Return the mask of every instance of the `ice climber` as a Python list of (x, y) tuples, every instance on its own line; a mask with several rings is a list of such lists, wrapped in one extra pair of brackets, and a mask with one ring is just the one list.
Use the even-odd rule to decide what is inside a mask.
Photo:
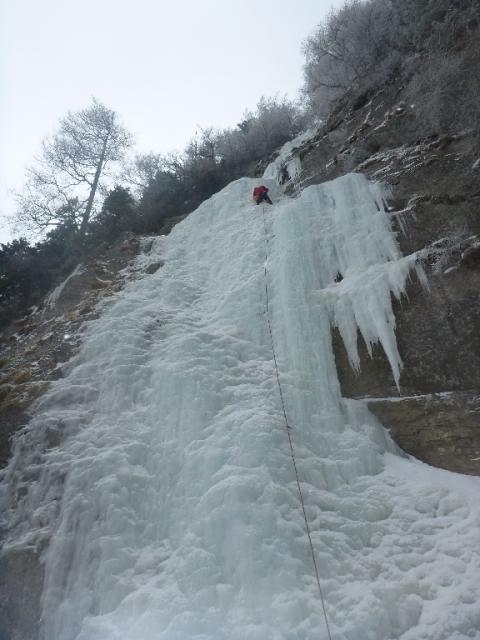
[(258, 206), (263, 200), (270, 204), (273, 204), (268, 194), (268, 189), (265, 185), (261, 185), (254, 188), (253, 193), (253, 198)]

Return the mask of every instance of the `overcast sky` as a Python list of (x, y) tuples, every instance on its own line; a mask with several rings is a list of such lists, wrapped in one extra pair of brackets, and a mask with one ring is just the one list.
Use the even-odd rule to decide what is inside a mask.
[[(140, 151), (166, 152), (175, 149), (182, 150), (198, 126), (235, 126), (246, 108), (253, 109), (261, 96), (286, 95), (294, 99), (302, 82), (302, 63), (301, 44), (332, 7), (343, 5), (343, 0), (201, 0), (81, 0), (0, 0), (0, 212), (6, 215), (13, 213), (13, 202), (7, 191), (21, 188), (25, 167), (39, 150), (42, 139), (56, 128), (59, 118), (67, 112), (88, 106), (93, 95), (118, 113), (123, 123), (136, 136), (136, 148)], [(0, 242), (11, 238), (4, 218), (0, 218)]]

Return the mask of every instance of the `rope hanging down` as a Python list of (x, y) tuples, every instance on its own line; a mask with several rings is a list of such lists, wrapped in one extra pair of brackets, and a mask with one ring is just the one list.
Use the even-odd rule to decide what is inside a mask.
[(295, 454), (291, 434), (291, 427), (288, 423), (285, 404), (282, 387), (280, 381), (279, 371), (274, 342), (271, 322), (270, 318), (268, 280), (267, 266), (268, 256), (268, 238), (265, 214), (265, 204), (262, 202), (262, 214), (264, 230), (265, 244), (265, 261), (264, 265), (265, 285), (266, 314), (268, 327), (271, 340), (271, 347), (273, 356), (276, 378), (285, 425), (296, 481), (302, 511), (304, 519), (306, 532), (310, 549), (320, 599), (327, 632), (329, 640), (332, 640), (329, 624), (326, 612), (325, 602), (321, 586), (319, 573), (307, 515), (297, 467)]

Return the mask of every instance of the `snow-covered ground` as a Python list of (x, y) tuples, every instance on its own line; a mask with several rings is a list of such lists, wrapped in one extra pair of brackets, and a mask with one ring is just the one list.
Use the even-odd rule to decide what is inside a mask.
[[(47, 640), (314, 640), (328, 638), (305, 529), (274, 370), (265, 299), (265, 239), (261, 208), (251, 203), (252, 179), (240, 179), (209, 199), (166, 237), (155, 239), (152, 252), (166, 264), (157, 272), (130, 283), (90, 326), (81, 352), (38, 405), (35, 416), (7, 472), (5, 483), (24, 496), (11, 516), (11, 547), (46, 541), (42, 633)], [(401, 362), (396, 346), (390, 292), (400, 295), (415, 257), (401, 257), (384, 210), (382, 189), (357, 174), (306, 189), (297, 199), (284, 197), (273, 178), (269, 181), (274, 207), (265, 207), (268, 247), (267, 274), (270, 318), (284, 397), (332, 640), (453, 640), (480, 638), (480, 480), (434, 469), (403, 456), (361, 402), (341, 399), (331, 344), (330, 323), (339, 325), (353, 363), (357, 364), (355, 337), (357, 324), (368, 343), (381, 340), (397, 378)], [(41, 450), (41, 441), (53, 432), (62, 432), (62, 444)]]

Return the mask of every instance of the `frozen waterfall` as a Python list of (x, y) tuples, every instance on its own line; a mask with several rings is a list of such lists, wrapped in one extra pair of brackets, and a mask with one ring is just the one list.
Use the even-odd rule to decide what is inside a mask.
[[(37, 405), (35, 416), (20, 440), (3, 482), (10, 501), (10, 546), (44, 545), (45, 575), (41, 637), (45, 640), (325, 640), (327, 632), (313, 570), (281, 409), (266, 316), (264, 268), (265, 242), (261, 208), (251, 203), (253, 179), (235, 181), (199, 207), (167, 237), (155, 238), (150, 257), (165, 263), (160, 270), (130, 283), (88, 327), (81, 351)], [(456, 640), (480, 637), (480, 480), (435, 469), (403, 456), (362, 403), (341, 398), (331, 343), (331, 324), (338, 325), (353, 365), (358, 368), (357, 326), (368, 346), (380, 340), (398, 381), (401, 362), (395, 339), (391, 295), (400, 296), (416, 256), (401, 257), (385, 211), (382, 188), (357, 174), (306, 189), (296, 198), (284, 197), (274, 180), (269, 180), (274, 206), (265, 208), (268, 242), (267, 273), (270, 317), (285, 403), (333, 640)], [(61, 445), (49, 446), (51, 432), (60, 433)]]

